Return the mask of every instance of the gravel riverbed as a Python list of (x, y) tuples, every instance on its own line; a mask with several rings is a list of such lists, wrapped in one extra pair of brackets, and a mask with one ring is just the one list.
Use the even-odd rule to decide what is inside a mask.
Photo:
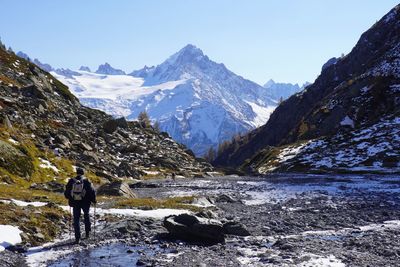
[[(329, 175), (277, 174), (269, 177), (225, 177), (188, 180), (184, 179), (144, 182), (134, 191), (141, 197), (197, 196), (197, 205), (206, 206), (222, 222), (234, 221), (243, 224), (251, 236), (226, 236), (224, 243), (209, 245), (194, 241), (189, 243), (181, 240), (171, 239), (159, 218), (123, 216), (111, 219), (104, 215), (99, 219), (98, 234), (95, 239), (86, 240), (84, 245), (70, 245), (41, 248), (29, 251), (25, 256), (26, 264), (33, 266), (236, 266), (400, 266), (400, 178), (395, 175), (378, 176), (374, 175)], [(21, 259), (12, 254), (13, 261), (21, 266)]]

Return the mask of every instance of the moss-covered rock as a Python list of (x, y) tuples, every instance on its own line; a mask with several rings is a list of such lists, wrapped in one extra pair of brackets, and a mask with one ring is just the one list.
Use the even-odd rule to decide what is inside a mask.
[(13, 174), (18, 175), (22, 177), (30, 176), (34, 171), (34, 166), (31, 158), (23, 153), (12, 145), (0, 140), (0, 167), (4, 168), (9, 172)]

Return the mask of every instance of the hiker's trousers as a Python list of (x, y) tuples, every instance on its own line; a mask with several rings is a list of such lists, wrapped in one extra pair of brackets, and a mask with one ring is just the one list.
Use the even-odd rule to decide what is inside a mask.
[(84, 217), (85, 231), (88, 235), (91, 230), (90, 217), (89, 213), (90, 205), (91, 204), (79, 205), (78, 204), (73, 207), (73, 215), (74, 225), (75, 237), (76, 239), (80, 239), (81, 237), (80, 226), (80, 222), (81, 210), (83, 211)]

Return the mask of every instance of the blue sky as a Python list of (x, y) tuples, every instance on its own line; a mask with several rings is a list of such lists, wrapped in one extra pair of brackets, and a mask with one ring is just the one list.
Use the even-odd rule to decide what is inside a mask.
[(0, 36), (3, 42), (17, 51), (21, 50), (55, 67), (65, 67), (76, 69), (83, 64), (95, 69), (98, 65), (107, 61), (113, 66), (129, 72), (145, 65), (159, 64), (169, 56), (189, 43), (196, 45), (214, 61), (224, 63), (229, 69), (246, 78), (262, 84), (270, 78), (282, 82), (295, 82), (314, 81), (320, 71), (322, 64), (330, 58), (350, 51), (360, 36), (365, 31), (399, 2), (388, 0), (269, 0), (148, 0), (144, 1), (122, 0), (107, 1), (103, 0), (34, 0), (0, 0), (3, 12), (0, 18)]

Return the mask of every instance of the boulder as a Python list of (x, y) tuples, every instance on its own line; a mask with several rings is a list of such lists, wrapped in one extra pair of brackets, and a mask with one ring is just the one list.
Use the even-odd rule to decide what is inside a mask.
[(127, 183), (121, 182), (117, 181), (119, 182), (114, 182), (100, 186), (97, 191), (97, 195), (116, 196), (121, 196), (129, 198), (136, 198), (136, 194), (132, 191)]
[(139, 171), (135, 169), (132, 165), (125, 161), (123, 161), (118, 165), (117, 172), (118, 176), (123, 176), (135, 178), (139, 178), (141, 174), (140, 173)]
[(220, 203), (235, 203), (239, 201), (230, 196), (225, 194), (220, 194), (222, 195), (218, 195), (215, 199), (215, 202)]
[(0, 140), (0, 167), (2, 167), (11, 173), (18, 175), (22, 177), (30, 176), (34, 170), (34, 166), (30, 157), (21, 152), (21, 151), (10, 144), (6, 142)]
[(229, 235), (244, 236), (249, 236), (250, 234), (248, 230), (246, 229), (244, 225), (238, 222), (228, 222), (223, 225), (224, 233)]
[(60, 135), (56, 135), (54, 139), (55, 143), (60, 145), (61, 147), (65, 149), (66, 148), (70, 148), (71, 146), (71, 144), (69, 140), (66, 136), (59, 134)]
[(103, 125), (103, 128), (105, 132), (110, 134), (116, 131), (118, 127), (123, 128), (128, 128), (128, 124), (125, 118), (120, 118), (118, 119), (114, 119), (106, 121)]
[(201, 218), (194, 215), (186, 214), (182, 214), (180, 215), (175, 215), (169, 216), (165, 218), (163, 224), (170, 234), (176, 237), (184, 240), (200, 242), (209, 243), (217, 243), (224, 242), (224, 232), (222, 223), (220, 221), (212, 219)]
[(216, 214), (212, 211), (208, 209), (204, 209), (206, 210), (203, 210), (197, 213), (196, 214), (197, 217), (205, 218), (210, 219), (216, 219), (218, 218), (217, 214)]

